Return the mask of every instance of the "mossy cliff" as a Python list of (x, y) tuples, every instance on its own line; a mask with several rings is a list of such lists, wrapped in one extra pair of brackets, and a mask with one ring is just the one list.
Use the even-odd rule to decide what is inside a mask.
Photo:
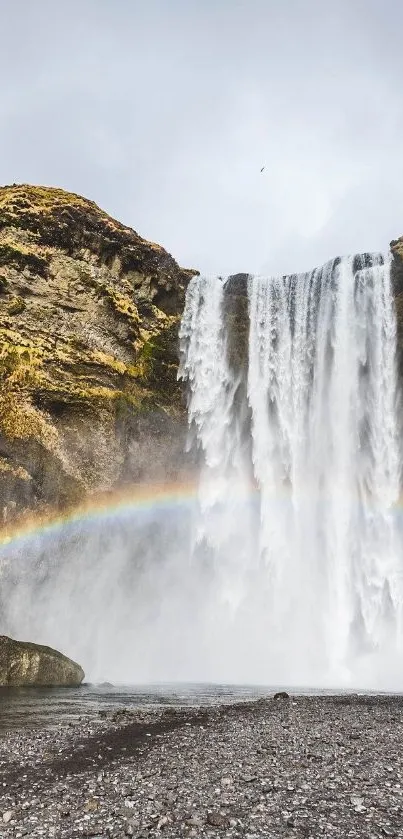
[(182, 394), (177, 382), (177, 335), (187, 282), (195, 272), (182, 269), (162, 247), (141, 238), (136, 232), (111, 218), (91, 201), (59, 189), (19, 185), (0, 187), (0, 513), (4, 519), (13, 514), (14, 507), (72, 504), (91, 492), (108, 490), (127, 481), (173, 476), (178, 467), (183, 411)]

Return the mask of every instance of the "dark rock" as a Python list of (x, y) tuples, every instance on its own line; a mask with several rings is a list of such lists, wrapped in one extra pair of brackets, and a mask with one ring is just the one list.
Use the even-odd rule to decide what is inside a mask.
[(210, 812), (207, 816), (207, 823), (212, 826), (222, 829), (228, 828), (230, 824), (230, 820), (226, 815), (219, 812)]
[(224, 316), (228, 335), (227, 350), (229, 366), (235, 371), (243, 373), (246, 369), (248, 361), (249, 323), (248, 300), (248, 274), (237, 274), (229, 277), (225, 285), (224, 306)]
[(393, 240), (390, 245), (392, 255), (391, 272), (391, 280), (395, 301), (397, 324), (397, 343), (398, 365), (401, 374), (403, 371), (403, 237), (397, 240)]
[(276, 700), (286, 700), (290, 699), (290, 697), (288, 693), (284, 691), (279, 692), (275, 693), (273, 698)]

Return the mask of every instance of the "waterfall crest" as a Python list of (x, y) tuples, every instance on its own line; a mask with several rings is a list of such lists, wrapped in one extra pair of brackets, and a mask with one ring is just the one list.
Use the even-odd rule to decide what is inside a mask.
[(244, 678), (259, 676), (254, 651), (259, 652), (261, 677), (271, 682), (310, 683), (366, 679), (369, 670), (384, 668), (386, 659), (401, 655), (402, 563), (395, 507), (399, 494), (400, 464), (396, 400), (396, 327), (388, 260), (379, 255), (339, 258), (309, 273), (276, 278), (248, 277), (247, 286), (249, 314), (249, 343), (246, 370), (235, 370), (228, 360), (229, 328), (226, 316), (226, 282), (212, 278), (195, 278), (190, 282), (181, 330), (181, 377), (189, 383), (189, 425), (202, 462), (192, 562), (207, 561), (214, 583), (207, 617), (228, 662), (231, 637), (238, 659), (252, 664)]

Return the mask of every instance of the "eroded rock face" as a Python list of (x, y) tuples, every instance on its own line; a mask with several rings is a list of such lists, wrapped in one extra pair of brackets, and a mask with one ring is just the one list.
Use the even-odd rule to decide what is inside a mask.
[(246, 370), (248, 361), (249, 320), (248, 303), (248, 284), (249, 274), (241, 273), (229, 277), (226, 283), (225, 290), (225, 308), (224, 315), (226, 322), (229, 339), (227, 348), (229, 364), (233, 370)]
[(0, 515), (9, 519), (16, 504), (20, 508), (74, 503), (93, 491), (106, 491), (125, 482), (175, 477), (182, 458), (185, 427), (183, 398), (177, 382), (178, 330), (188, 279), (198, 272), (183, 270), (163, 248), (144, 239), (100, 210), (93, 202), (58, 189), (16, 185), (0, 188)]
[(80, 685), (85, 675), (81, 667), (76, 663), (56, 650), (48, 647), (27, 642), (16, 641), (6, 636), (0, 636), (0, 686), (70, 686), (74, 687)]
[(403, 236), (397, 240), (392, 241), (390, 245), (392, 256), (391, 275), (395, 299), (397, 319), (397, 344), (399, 368), (403, 372)]

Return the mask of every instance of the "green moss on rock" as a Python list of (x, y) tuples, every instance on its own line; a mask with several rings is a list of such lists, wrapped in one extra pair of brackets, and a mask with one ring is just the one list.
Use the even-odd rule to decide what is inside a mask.
[[(159, 454), (148, 464), (151, 472), (166, 455), (163, 472), (177, 468), (173, 462), (178, 443), (172, 444), (171, 434), (182, 410), (181, 393), (176, 380), (178, 359), (177, 334), (187, 281), (195, 272), (183, 270), (163, 248), (140, 237), (136, 232), (112, 219), (91, 201), (59, 189), (23, 185), (0, 188), (0, 401), (1, 454), (13, 468), (26, 470), (32, 490), (29, 507), (45, 503), (64, 504), (98, 490), (103, 491), (145, 473), (148, 456), (147, 422), (151, 439), (157, 433)], [(164, 444), (164, 427), (171, 443)], [(145, 424), (138, 421), (141, 416), (148, 418)]]
[(25, 310), (26, 304), (24, 300), (21, 297), (17, 296), (16, 297), (12, 297), (7, 306), (7, 310), (9, 315), (16, 315), (20, 314)]
[(45, 276), (47, 268), (47, 260), (32, 248), (24, 247), (15, 242), (9, 241), (0, 242), (0, 267), (11, 266), (24, 271), (27, 268), (34, 273)]

